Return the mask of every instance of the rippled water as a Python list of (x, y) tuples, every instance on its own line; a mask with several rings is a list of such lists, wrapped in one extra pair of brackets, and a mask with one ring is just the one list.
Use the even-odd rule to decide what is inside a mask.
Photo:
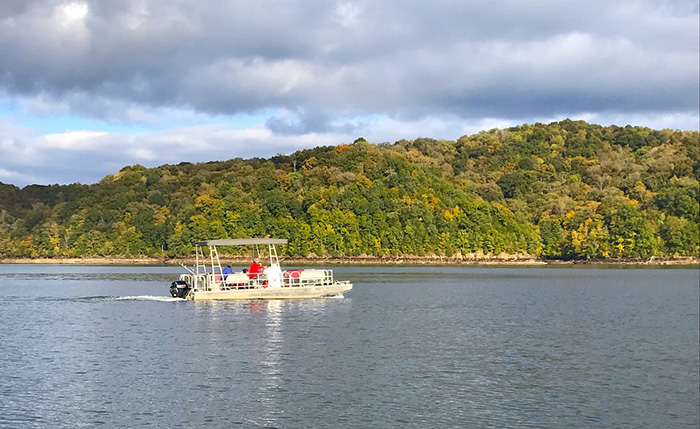
[(344, 298), (287, 301), (191, 302), (169, 298), (168, 286), (181, 269), (158, 267), (117, 267), (0, 265), (0, 361), (0, 427), (286, 427), (699, 427), (699, 323), (698, 270), (679, 269), (424, 268), (336, 267), (336, 278), (353, 281), (355, 288)]

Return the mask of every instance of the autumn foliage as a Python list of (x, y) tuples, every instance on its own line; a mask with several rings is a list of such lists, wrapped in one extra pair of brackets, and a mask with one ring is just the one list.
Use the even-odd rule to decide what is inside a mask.
[(571, 259), (699, 256), (700, 144), (698, 131), (653, 130), (641, 127), (605, 127), (566, 119), (560, 122), (491, 130), (449, 141), (421, 138), (374, 145), (360, 139), (351, 144), (311, 149), (265, 159), (237, 159), (197, 164), (186, 163), (150, 168), (131, 165), (93, 185), (43, 186), (33, 185), (21, 189), (0, 183), (0, 257), (129, 256), (178, 256), (190, 254), (192, 241), (211, 238), (272, 236), (290, 239), (284, 253), (293, 256), (462, 256), (472, 254), (525, 254), (547, 258)]

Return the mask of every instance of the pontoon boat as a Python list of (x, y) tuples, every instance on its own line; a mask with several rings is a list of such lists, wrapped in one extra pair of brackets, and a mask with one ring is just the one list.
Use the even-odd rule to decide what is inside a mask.
[[(338, 281), (334, 279), (332, 270), (320, 269), (307, 269), (281, 270), (275, 244), (287, 244), (287, 239), (261, 238), (249, 238), (247, 239), (229, 239), (207, 240), (195, 242), (195, 265), (193, 269), (186, 268), (190, 274), (181, 274), (179, 280), (171, 284), (170, 291), (172, 296), (194, 300), (238, 300), (261, 299), (312, 298), (341, 295), (353, 289), (349, 281)], [(270, 264), (266, 267), (255, 260), (248, 269), (235, 272), (229, 269), (222, 270), (217, 246), (252, 246), (256, 255), (260, 256), (260, 246), (267, 246)], [(206, 256), (205, 248), (209, 248)]]

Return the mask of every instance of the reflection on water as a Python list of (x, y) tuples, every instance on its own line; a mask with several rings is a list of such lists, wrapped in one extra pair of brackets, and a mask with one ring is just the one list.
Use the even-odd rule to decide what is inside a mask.
[(283, 307), (283, 301), (279, 300), (263, 301), (264, 305), (265, 323), (266, 330), (264, 350), (265, 355), (260, 363), (261, 368), (261, 372), (264, 376), (264, 381), (259, 387), (259, 399), (262, 406), (261, 411), (257, 416), (264, 419), (266, 424), (274, 424), (275, 418), (277, 400), (278, 396), (289, 392), (283, 387), (282, 374), (282, 369), (280, 363), (281, 348), (283, 347), (282, 315)]
[(346, 298), (264, 301), (194, 302), (170, 298), (167, 287), (180, 270), (160, 267), (0, 267), (0, 320), (4, 320), (0, 348), (0, 427), (232, 427), (600, 427), (698, 427), (699, 421), (698, 270), (639, 270), (517, 269), (450, 267), (339, 267), (335, 276), (356, 283)]
[[(224, 374), (210, 379), (228, 386), (231, 390), (230, 408), (235, 410), (240, 422), (268, 427), (274, 427), (291, 415), (293, 411), (279, 406), (293, 398), (303, 399), (303, 394), (298, 390), (306, 383), (319, 375), (308, 371), (308, 365), (304, 360), (309, 359), (309, 355), (299, 352), (298, 341), (311, 338), (311, 333), (321, 327), (327, 317), (336, 318), (338, 310), (345, 313), (352, 301), (348, 299), (323, 299), (291, 300), (211, 301), (196, 301), (192, 304), (207, 315), (197, 314), (194, 328), (207, 338), (207, 373)], [(336, 303), (341, 306), (328, 310), (328, 303)], [(208, 386), (199, 384), (197, 389), (208, 390)], [(201, 375), (200, 371), (192, 369), (193, 374)]]

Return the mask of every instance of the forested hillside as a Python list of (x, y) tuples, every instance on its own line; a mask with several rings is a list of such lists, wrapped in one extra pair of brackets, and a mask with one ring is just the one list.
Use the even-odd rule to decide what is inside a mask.
[(0, 183), (0, 257), (136, 256), (189, 256), (193, 240), (214, 238), (270, 236), (290, 239), (284, 254), (294, 256), (414, 256), (523, 253), (541, 257), (571, 259), (695, 256), (699, 255), (700, 148), (699, 133), (631, 127), (606, 127), (567, 120), (487, 131), (450, 141), (422, 138), (375, 145), (360, 139), (350, 144), (304, 150), (267, 159), (239, 159), (198, 164), (185, 163), (151, 168), (131, 165), (93, 185), (17, 187)]

